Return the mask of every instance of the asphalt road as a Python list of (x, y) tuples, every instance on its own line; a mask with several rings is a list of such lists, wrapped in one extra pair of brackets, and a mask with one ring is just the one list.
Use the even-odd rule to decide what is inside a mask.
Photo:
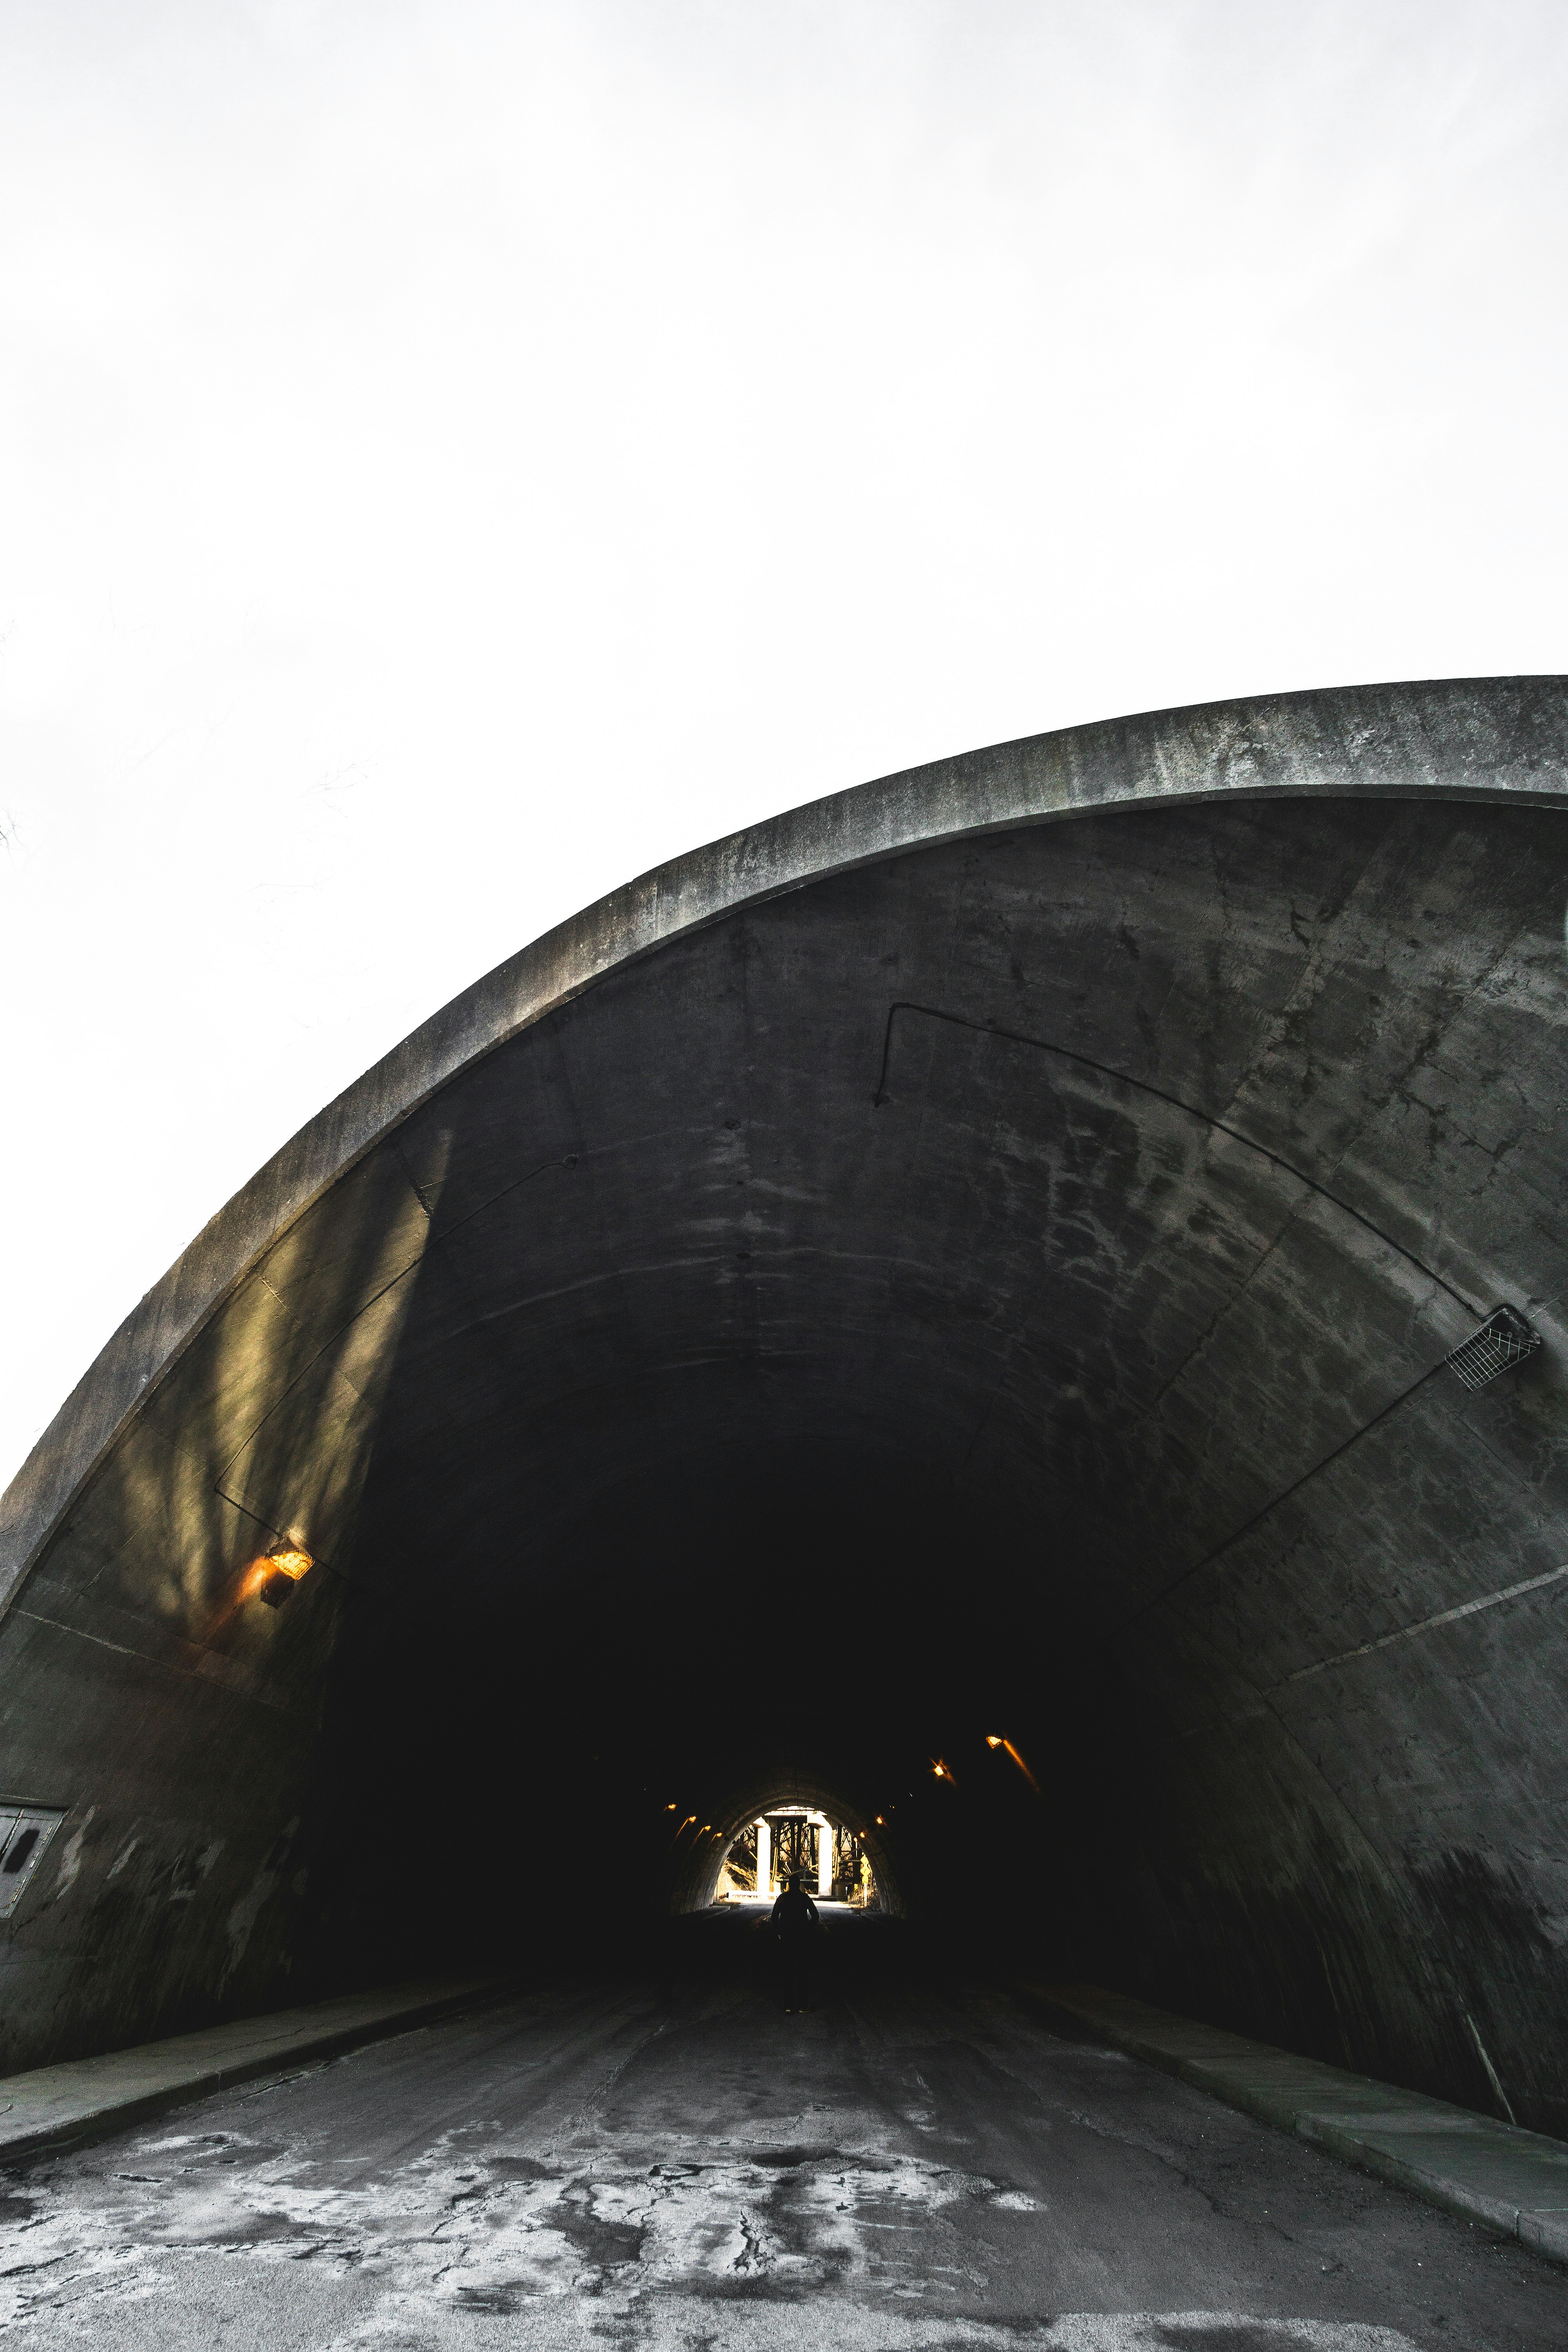
[(1073, 2352), (1562, 2352), (1568, 2344), (1568, 2273), (1349, 2169), (1115, 2053), (1050, 2032), (1024, 2001), (914, 1962), (901, 1929), (867, 1921), (834, 1927), (816, 2009), (781, 2015), (760, 1972), (762, 1941), (744, 1916), (693, 1926), (668, 1958), (630, 1978), (556, 1982), (173, 2114), (158, 2124), (0, 2178), (0, 2328), (23, 2346), (285, 2352), (608, 2347), (647, 2352), (912, 2352), (973, 2346)]

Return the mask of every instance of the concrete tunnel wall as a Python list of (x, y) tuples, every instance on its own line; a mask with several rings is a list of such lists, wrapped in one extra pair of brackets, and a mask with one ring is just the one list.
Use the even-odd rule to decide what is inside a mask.
[[(213, 1223), (102, 1354), (7, 1494), (0, 1518), (2, 1794), (68, 1810), (1, 1944), (0, 2064), (108, 2045), (484, 1941), (541, 1938), (563, 1855), (613, 1806), (650, 1903), (683, 1899), (658, 1833), (677, 1794), (705, 1821), (786, 1770), (888, 1814), (887, 1866), (916, 1916), (963, 1882), (1046, 1959), (1551, 2129), (1568, 2126), (1559, 2023), (1568, 1874), (1563, 1610), (1563, 907), (1568, 887), (1568, 686), (1553, 679), (1343, 690), (1159, 715), (1003, 746), (814, 804), (645, 877), (478, 984), (319, 1117)], [(1500, 1299), (1531, 1314), (1543, 1349), (1477, 1395), (1441, 1364)], [(929, 1757), (999, 1727), (1037, 1761), (1045, 1803), (969, 1770), (940, 1819)], [(286, 1534), (321, 1562), (279, 1613), (236, 1598), (245, 1563)]]

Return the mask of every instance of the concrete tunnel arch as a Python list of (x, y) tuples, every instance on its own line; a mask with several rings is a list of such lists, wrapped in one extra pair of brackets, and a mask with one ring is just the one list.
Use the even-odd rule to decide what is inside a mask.
[[(1564, 898), (1568, 898), (1568, 686), (1556, 678), (1349, 688), (1145, 716), (998, 746), (830, 797), (672, 862), (574, 919), (458, 997), (304, 1129), (212, 1223), (110, 1344), (40, 1442), (0, 1510), (0, 1706), (8, 1796), (63, 1816), (4, 1934), (0, 2057), (10, 2066), (125, 2041), (443, 1953), (543, 1935), (518, 1857), (617, 1786), (643, 1791), (650, 1906), (679, 1897), (655, 1854), (667, 1780), (716, 1814), (782, 1769), (890, 1813), (886, 1868), (916, 1917), (958, 1850), (1012, 1913), (1020, 1951), (1247, 2030), (1557, 2130), (1568, 2121), (1559, 2031), (1568, 1892), (1563, 1417)], [(1475, 1394), (1444, 1363), (1498, 1304), (1522, 1311), (1545, 1344)], [(249, 1558), (289, 1538), (319, 1562), (283, 1612), (237, 1598)], [(984, 1777), (984, 1731), (1021, 1737), (1047, 1799)], [(967, 1743), (952, 1796), (920, 1776), (952, 1742)], [(807, 1640), (775, 1598), (797, 1589)]]

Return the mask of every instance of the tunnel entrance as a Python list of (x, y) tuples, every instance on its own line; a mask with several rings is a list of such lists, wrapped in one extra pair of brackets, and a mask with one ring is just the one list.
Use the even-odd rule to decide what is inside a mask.
[[(16, 2067), (359, 1982), (395, 1948), (424, 1969), (650, 1924), (776, 1890), (781, 1852), (837, 1886), (852, 1827), (886, 1914), (1083, 1979), (1548, 2129), (1563, 2128), (1563, 1318), (1568, 695), (1513, 680), (1356, 690), (1152, 716), (973, 755), (785, 816), (637, 883), (480, 982), (310, 1126), (216, 1221), (108, 1349), (11, 1492), (0, 1527), (0, 1690), (13, 1804), (57, 1821), (0, 1935), (0, 2046)], [(616, 1866), (572, 1906), (505, 1859), (509, 1823), (619, 1822)], [(310, 1570), (241, 1591), (261, 1549)], [(445, 1856), (445, 1875), (408, 1899), (408, 1853)]]

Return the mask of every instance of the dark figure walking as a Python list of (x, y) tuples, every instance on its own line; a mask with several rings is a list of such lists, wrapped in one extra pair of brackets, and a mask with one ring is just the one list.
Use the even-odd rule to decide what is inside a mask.
[(772, 1911), (772, 1926), (778, 1943), (782, 2002), (785, 2014), (808, 2009), (811, 1948), (819, 1926), (816, 1907), (801, 1890), (797, 1874), (789, 1874)]

